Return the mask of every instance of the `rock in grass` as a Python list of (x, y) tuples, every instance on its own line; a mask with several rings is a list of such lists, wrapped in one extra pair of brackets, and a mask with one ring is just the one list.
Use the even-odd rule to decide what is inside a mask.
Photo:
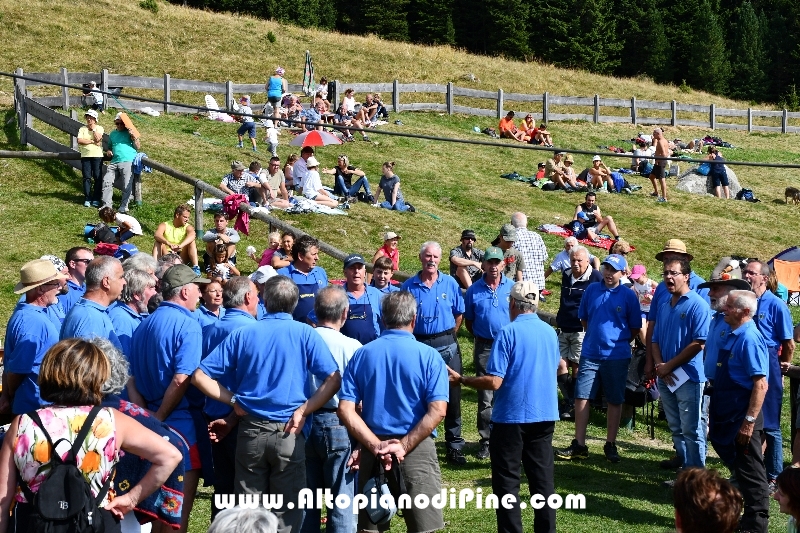
[[(713, 194), (714, 190), (710, 176), (705, 176), (695, 173), (697, 166), (690, 167), (690, 169), (678, 176), (678, 182), (677, 189), (686, 192), (697, 194)], [(742, 188), (735, 173), (728, 165), (725, 166), (729, 182), (730, 195), (733, 199)]]

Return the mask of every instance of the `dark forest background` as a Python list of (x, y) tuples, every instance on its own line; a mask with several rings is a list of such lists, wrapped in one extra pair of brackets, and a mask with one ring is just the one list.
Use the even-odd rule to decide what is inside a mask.
[(447, 44), (478, 54), (544, 62), (558, 66), (623, 77), (645, 75), (660, 83), (671, 83), (747, 101), (777, 103), (792, 110), (800, 109), (800, 102), (795, 85), (800, 78), (800, 2), (792, 0), (564, 0), (370, 0), (174, 0), (194, 8), (243, 13), (301, 26), (363, 35), (373, 33), (386, 39), (424, 44)]

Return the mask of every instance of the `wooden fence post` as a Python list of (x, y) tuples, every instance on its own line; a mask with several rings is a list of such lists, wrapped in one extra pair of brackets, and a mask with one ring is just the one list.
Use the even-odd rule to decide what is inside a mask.
[[(26, 94), (26, 81), (17, 77), (15, 80), (15, 98), (17, 109), (17, 118), (20, 135), (20, 144), (23, 146), (27, 145), (27, 109), (25, 100)], [(15, 73), (19, 76), (24, 76), (23, 68), (17, 68)]]
[(194, 188), (195, 212), (194, 216), (195, 222), (195, 230), (198, 235), (203, 231), (203, 207), (204, 191), (199, 187), (196, 184)]
[(747, 131), (748, 133), (752, 132), (752, 108), (748, 108), (747, 111)]
[(103, 97), (104, 104), (103, 109), (108, 109), (111, 99), (108, 94), (105, 93), (108, 91), (108, 69), (102, 69), (101, 74), (100, 87), (103, 92), (104, 90)]
[[(70, 136), (70, 145), (73, 150), (79, 150), (79, 146), (77, 142), (77, 137), (75, 136)], [(78, 115), (76, 110), (74, 109), (70, 109), (70, 118), (77, 121), (78, 119)]]
[(163, 83), (164, 87), (164, 98), (165, 102), (163, 108), (165, 114), (170, 112), (170, 107), (168, 102), (172, 101), (171, 100), (170, 79), (170, 74), (166, 73), (164, 75), (164, 79)]
[(503, 118), (503, 110), (504, 104), (503, 91), (502, 89), (498, 89), (497, 96), (497, 118), (499, 119)]
[(595, 124), (599, 123), (600, 119), (599, 120), (600, 114), (600, 98), (598, 94), (594, 94), (594, 107), (593, 120)]
[(232, 107), (232, 102), (234, 102), (233, 87), (233, 82), (229, 80), (226, 82), (225, 97), (225, 103), (224, 108), (230, 110)]
[(634, 95), (632, 98), (631, 96), (631, 106), (630, 110), (631, 114), (631, 123), (635, 125), (637, 120), (636, 98)]
[(711, 103), (713, 104), (710, 104), (710, 114), (709, 118), (710, 122), (710, 129), (714, 130), (716, 126), (715, 104)]
[[(69, 91), (67, 87), (62, 87), (62, 98), (63, 96), (62, 104), (62, 108), (64, 111), (68, 110), (70, 106), (70, 102)], [(61, 77), (61, 82), (65, 85), (69, 84), (68, 77), (68, 73), (67, 68), (63, 67), (60, 69)]]
[(399, 113), (401, 109), (399, 83), (397, 79), (393, 80), (392, 99), (393, 104), (394, 108), (394, 112)]
[(678, 125), (677, 112), (677, 103), (674, 99), (671, 102), (671, 126), (675, 127), (676, 126)]
[(446, 99), (446, 103), (448, 115), (453, 115), (453, 82), (448, 82), (447, 86)]
[(788, 111), (787, 109), (783, 109), (781, 131), (785, 135), (788, 131)]
[(546, 126), (548, 122), (549, 108), (549, 95), (548, 91), (543, 93), (542, 108), (542, 115), (543, 113), (542, 123)]

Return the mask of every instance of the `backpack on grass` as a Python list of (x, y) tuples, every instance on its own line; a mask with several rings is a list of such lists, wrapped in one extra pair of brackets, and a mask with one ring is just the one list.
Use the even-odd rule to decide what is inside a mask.
[[(113, 478), (113, 470), (96, 498), (92, 496), (90, 486), (77, 465), (77, 454), (86, 438), (101, 407), (97, 405), (91, 409), (73, 444), (63, 438), (54, 444), (36, 410), (28, 413), (29, 418), (40, 428), (50, 446), (51, 466), (49, 473), (41, 484), (37, 493), (33, 494), (27, 483), (20, 478), (19, 484), (32, 509), (29, 519), (28, 531), (34, 533), (104, 533), (104, 524), (99, 505), (105, 498)], [(72, 445), (62, 460), (56, 451), (56, 446), (63, 441)]]

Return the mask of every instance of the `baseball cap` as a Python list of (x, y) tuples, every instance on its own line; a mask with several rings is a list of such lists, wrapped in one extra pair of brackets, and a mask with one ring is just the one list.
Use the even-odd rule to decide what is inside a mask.
[(115, 122), (121, 120), (122, 118), (122, 112), (118, 112), (120, 113), (117, 113), (114, 119)]
[(502, 260), (504, 259), (504, 253), (502, 249), (495, 246), (491, 246), (487, 248), (483, 257), (483, 260), (486, 261), (493, 259)]
[(682, 240), (678, 239), (671, 239), (666, 242), (662, 251), (656, 254), (655, 259), (661, 262), (665, 253), (671, 253), (682, 254), (686, 256), (690, 262), (693, 258), (693, 256), (687, 252), (687, 249), (685, 244)]
[(510, 224), (504, 224), (500, 231), (500, 235), (504, 241), (511, 242), (515, 242), (517, 238), (516, 228)]
[(593, 162), (596, 161), (602, 161), (602, 159), (600, 155), (595, 155), (592, 160)]
[(243, 163), (237, 160), (235, 160), (231, 162), (231, 169), (234, 170), (246, 170), (247, 168)]
[(162, 290), (165, 291), (180, 287), (190, 283), (209, 284), (211, 280), (202, 277), (195, 273), (193, 269), (187, 265), (183, 264), (178, 264), (172, 266), (167, 270), (162, 278)]
[(65, 269), (67, 269), (66, 263), (57, 256), (48, 254), (49, 255), (43, 255), (40, 259), (46, 260), (50, 261), (59, 273)]
[(627, 262), (623, 256), (618, 254), (611, 254), (605, 258), (602, 262), (602, 264), (607, 264), (616, 270), (619, 271), (625, 270), (627, 267)]
[(319, 163), (314, 156), (312, 156), (307, 159), (306, 164), (307, 168), (318, 167)]
[(638, 264), (633, 267), (631, 274), (627, 277), (634, 280), (638, 280), (642, 275), (646, 275), (646, 268), (642, 264)]
[(362, 255), (354, 253), (347, 256), (344, 260), (343, 264), (343, 268), (347, 269), (355, 264), (359, 264), (366, 265), (366, 262)]
[(260, 267), (254, 272), (250, 274), (249, 279), (255, 283), (262, 284), (272, 277), (276, 276), (277, 274), (276, 270), (270, 265), (267, 265)]
[(383, 233), (383, 239), (384, 241), (393, 239), (397, 238), (398, 239), (403, 238), (394, 232), (390, 231)]
[(537, 166), (537, 168), (542, 168), (546, 167), (546, 163), (544, 162), (539, 162)]
[(88, 109), (84, 114), (84, 116), (89, 116), (95, 119), (96, 121), (98, 118), (98, 112), (92, 109)]
[(510, 295), (514, 300), (534, 305), (538, 305), (539, 295), (539, 287), (532, 281), (521, 281), (515, 283), (512, 288)]
[(581, 220), (588, 220), (589, 218), (589, 216), (583, 211), (579, 211), (577, 215), (577, 218)]
[(468, 229), (466, 229), (462, 231), (461, 238), (462, 240), (466, 238), (470, 238), (474, 240), (477, 240), (474, 230)]

